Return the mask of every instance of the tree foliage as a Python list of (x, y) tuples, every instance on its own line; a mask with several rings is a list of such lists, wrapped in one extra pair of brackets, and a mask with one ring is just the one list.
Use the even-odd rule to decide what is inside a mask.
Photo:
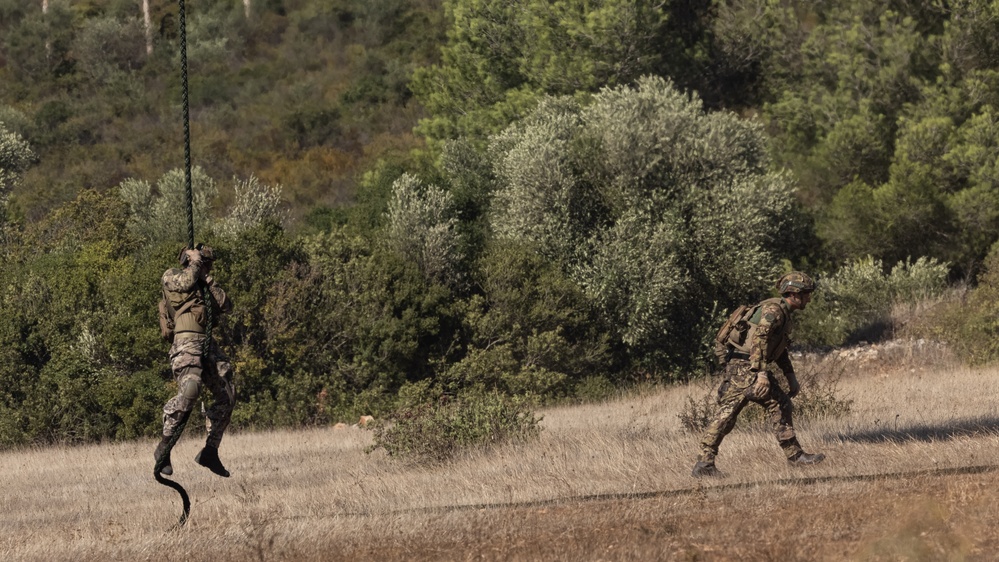
[[(188, 12), (195, 233), (219, 252), (216, 275), (237, 306), (218, 331), (237, 368), (237, 423), (245, 427), (297, 426), (398, 411), (414, 422), (388, 446), (406, 448), (423, 433), (449, 453), (466, 437), (488, 442), (495, 427), (477, 422), (492, 412), (531, 434), (537, 425), (522, 409), (553, 400), (600, 395), (631, 380), (686, 378), (704, 369), (710, 338), (727, 308), (764, 297), (778, 272), (793, 267), (819, 274), (821, 290), (799, 324), (798, 342), (832, 346), (892, 331), (893, 306), (939, 295), (945, 279), (964, 278), (973, 292), (941, 325), (963, 355), (975, 362), (995, 359), (995, 246), (998, 234), (999, 4), (993, 1), (616, 0), (288, 0), (255, 4), (249, 15), (239, 3), (208, 2)], [(0, 263), (7, 273), (0, 309), (0, 446), (34, 442), (74, 442), (154, 434), (170, 385), (154, 316), (159, 278), (188, 236), (178, 117), (181, 98), (175, 4), (153, 2), (152, 50), (148, 50), (136, 2), (53, 0), (44, 15), (38, 2), (0, 0), (0, 188), (10, 195), (0, 236)]]
[(686, 366), (698, 353), (698, 341), (682, 344), (684, 334), (710, 320), (711, 301), (729, 303), (748, 298), (771, 281), (781, 250), (781, 232), (790, 228), (793, 186), (787, 175), (771, 172), (762, 128), (725, 113), (705, 113), (697, 100), (676, 90), (669, 82), (655, 78), (641, 78), (636, 86), (602, 90), (586, 108), (567, 98), (543, 100), (533, 114), (496, 137), (491, 148), (498, 181), (492, 209), (492, 224), (497, 236), (536, 244), (542, 254), (562, 266), (596, 303), (619, 340), (633, 350), (635, 360), (653, 369)]
[(388, 204), (388, 221), (386, 234), (390, 244), (401, 256), (417, 265), (427, 281), (457, 288), (462, 282), (463, 270), (460, 235), (457, 230), (457, 221), (452, 195), (435, 186), (423, 186), (417, 178), (404, 173), (394, 184), (392, 198)]
[(29, 145), (18, 133), (7, 130), (3, 122), (0, 122), (0, 191), (4, 196), (20, 181), (23, 174), (31, 162), (34, 156)]
[(664, 5), (683, 4), (679, 2), (650, 3), (639, 0), (561, 0), (554, 2), (531, 0), (448, 0), (444, 6), (450, 25), (447, 44), (442, 48), (441, 63), (418, 70), (414, 77), (413, 90), (432, 115), (419, 125), (427, 137), (440, 140), (465, 136), (481, 140), (526, 114), (540, 95), (598, 91), (601, 87), (630, 83), (640, 75), (655, 71), (663, 60), (674, 62), (684, 57), (682, 51), (663, 40), (671, 14)]
[(209, 209), (217, 193), (215, 182), (200, 167), (194, 167), (191, 174), (192, 208), (194, 225), (189, 225), (187, 219), (187, 188), (184, 170), (173, 169), (160, 178), (154, 187), (144, 180), (128, 179), (118, 187), (121, 198), (128, 204), (131, 212), (128, 226), (134, 234), (153, 244), (171, 242), (178, 246), (188, 242), (191, 226), (197, 234), (207, 230), (211, 220)]

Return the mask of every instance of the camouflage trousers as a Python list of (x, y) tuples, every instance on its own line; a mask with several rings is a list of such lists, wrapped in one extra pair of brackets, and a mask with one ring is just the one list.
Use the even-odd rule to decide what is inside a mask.
[(208, 434), (206, 442), (208, 446), (218, 447), (224, 433), (230, 422), (235, 402), (232, 367), (228, 359), (213, 341), (207, 357), (202, 359), (204, 336), (200, 334), (178, 334), (170, 350), (170, 361), (175, 380), (178, 386), (178, 393), (165, 404), (163, 411), (163, 437), (172, 437), (180, 423), (191, 413), (203, 387), (207, 387), (213, 398), (213, 403), (205, 412)]
[(713, 418), (709, 423), (702, 438), (698, 462), (713, 462), (723, 439), (734, 428), (738, 415), (749, 402), (756, 402), (765, 408), (768, 420), (783, 452), (790, 459), (802, 451), (796, 437), (792, 421), (792, 403), (784, 390), (779, 386), (773, 373), (767, 372), (770, 383), (770, 391), (762, 397), (747, 396), (757, 377), (757, 373), (750, 370), (748, 360), (732, 360), (726, 366), (724, 374), (725, 378), (718, 392), (718, 409)]

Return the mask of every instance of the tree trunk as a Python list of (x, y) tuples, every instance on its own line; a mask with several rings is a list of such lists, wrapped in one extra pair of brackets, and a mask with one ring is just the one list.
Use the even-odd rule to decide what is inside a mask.
[(146, 51), (147, 55), (152, 55), (153, 51), (153, 40), (149, 0), (142, 0), (142, 5), (144, 26), (146, 43)]
[(249, 19), (251, 14), (251, 4), (252, 0), (243, 0), (245, 10), (245, 15), (246, 19)]
[[(47, 57), (51, 56), (51, 43), (47, 38), (45, 43), (46, 55)], [(42, 0), (42, 9), (43, 15), (47, 15), (49, 2), (46, 0)]]

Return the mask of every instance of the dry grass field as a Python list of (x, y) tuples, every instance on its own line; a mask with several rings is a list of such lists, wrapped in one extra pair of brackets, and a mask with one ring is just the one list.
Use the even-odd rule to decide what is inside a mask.
[(851, 411), (841, 418), (799, 421), (800, 438), (806, 450), (826, 452), (828, 462), (806, 469), (787, 466), (771, 434), (750, 423), (738, 427), (724, 443), (717, 463), (724, 477), (702, 481), (689, 477), (699, 437), (683, 430), (678, 415), (689, 399), (707, 393), (706, 383), (641, 392), (605, 403), (545, 410), (541, 440), (472, 455), (438, 468), (415, 468), (393, 461), (380, 452), (364, 453), (372, 434), (359, 428), (232, 434), (220, 450), (234, 476), (225, 480), (192, 463), (201, 441), (194, 433), (183, 438), (174, 451), (175, 479), (187, 487), (193, 502), (190, 521), (183, 529), (171, 530), (180, 515), (179, 495), (151, 478), (153, 440), (69, 448), (38, 448), (0, 453), (0, 560), (783, 560), (999, 560), (999, 368), (967, 369), (949, 362), (944, 352), (910, 348), (812, 362), (817, 373), (840, 371), (839, 395), (853, 401)]

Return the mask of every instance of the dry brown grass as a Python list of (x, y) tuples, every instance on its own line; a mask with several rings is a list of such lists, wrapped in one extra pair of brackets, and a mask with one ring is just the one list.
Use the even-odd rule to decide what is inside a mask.
[(180, 531), (169, 531), (180, 515), (178, 494), (151, 479), (153, 441), (13, 451), (0, 454), (0, 560), (652, 560), (992, 560), (999, 551), (999, 468), (999, 414), (994, 396), (999, 369), (968, 369), (916, 355), (883, 368), (845, 366), (839, 391), (853, 400), (852, 412), (840, 419), (813, 420), (798, 425), (804, 447), (828, 453), (828, 462), (805, 470), (786, 465), (771, 435), (749, 424), (728, 436), (717, 462), (725, 477), (701, 482), (689, 477), (698, 437), (682, 430), (677, 415), (689, 396), (701, 396), (707, 388), (702, 384), (651, 391), (601, 404), (546, 410), (539, 442), (470, 455), (443, 467), (416, 469), (396, 463), (381, 453), (365, 454), (371, 433), (357, 429), (233, 434), (220, 450), (234, 477), (222, 480), (192, 462), (201, 442), (185, 437), (174, 451), (175, 478), (192, 494), (191, 521)]

